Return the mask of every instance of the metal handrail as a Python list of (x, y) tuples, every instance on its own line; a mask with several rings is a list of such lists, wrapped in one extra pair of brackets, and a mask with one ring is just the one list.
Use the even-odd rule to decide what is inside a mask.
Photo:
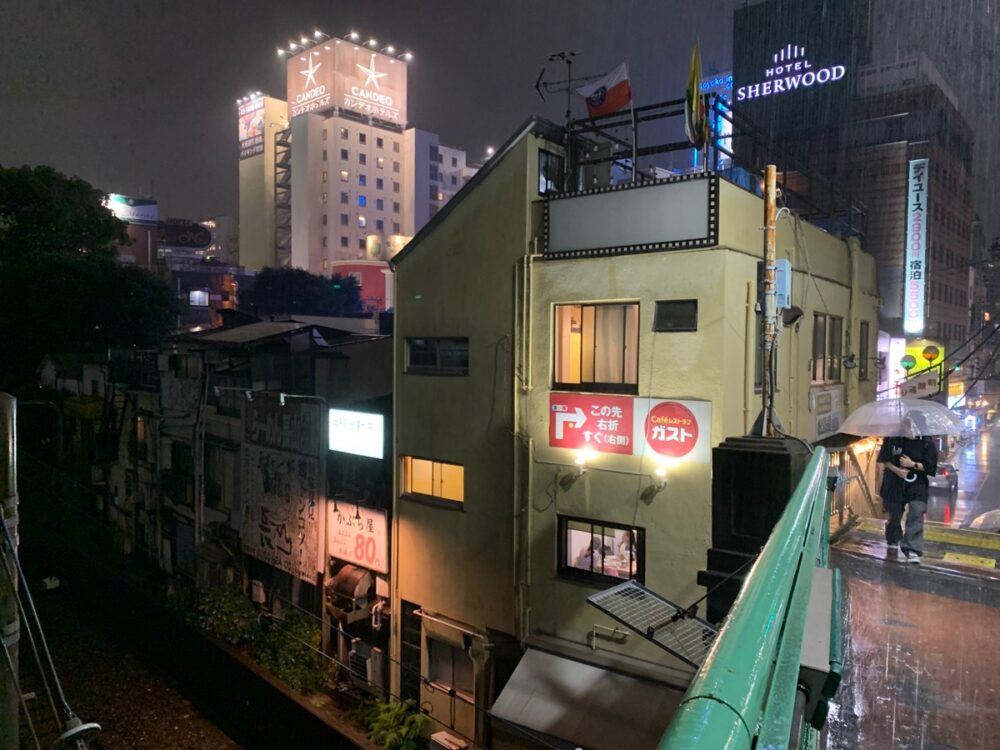
[(659, 745), (659, 750), (750, 750), (765, 718), (767, 733), (773, 736), (776, 727), (786, 727), (786, 739), (791, 731), (796, 685), (795, 677), (776, 672), (776, 662), (794, 662), (796, 676), (802, 635), (797, 626), (785, 632), (788, 619), (801, 620), (808, 604), (812, 567), (825, 559), (823, 547), (827, 508), (826, 488), (828, 457), (823, 447), (817, 447), (800, 481), (760, 555), (746, 579), (726, 621), (704, 663), (696, 675)]

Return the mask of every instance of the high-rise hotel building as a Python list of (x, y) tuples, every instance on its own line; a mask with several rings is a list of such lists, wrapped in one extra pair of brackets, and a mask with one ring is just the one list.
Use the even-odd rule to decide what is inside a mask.
[(240, 260), (249, 270), (270, 266), (301, 268), (320, 275), (352, 275), (361, 283), (363, 300), (372, 310), (393, 308), (392, 289), (388, 260), (452, 197), (472, 174), (463, 151), (440, 145), (437, 134), (407, 126), (407, 60), (350, 39), (330, 39), (287, 53), (287, 101), (254, 95), (238, 103), (240, 114)]

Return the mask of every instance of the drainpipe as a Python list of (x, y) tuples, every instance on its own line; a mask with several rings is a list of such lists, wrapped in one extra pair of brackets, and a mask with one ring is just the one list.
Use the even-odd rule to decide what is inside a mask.
[(756, 316), (753, 286), (752, 282), (746, 282), (745, 323), (745, 352), (743, 410), (744, 434), (749, 434), (751, 429), (753, 416), (751, 410), (754, 394), (756, 339)]

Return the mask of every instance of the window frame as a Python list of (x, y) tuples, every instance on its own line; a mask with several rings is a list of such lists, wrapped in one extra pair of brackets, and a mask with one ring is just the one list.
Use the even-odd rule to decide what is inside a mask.
[[(552, 388), (556, 390), (638, 395), (639, 347), (639, 325), (641, 310), (639, 301), (624, 301), (622, 302), (562, 302), (553, 304), (552, 313)], [(580, 307), (581, 338), (585, 338), (583, 323), (585, 316), (585, 309), (593, 308), (595, 327), (599, 308), (625, 308), (623, 318), (621, 368), (622, 374), (622, 382), (609, 382), (594, 380), (584, 380), (584, 345), (580, 346), (580, 383), (559, 381), (560, 368), (559, 359), (559, 312), (562, 307)], [(628, 308), (635, 308), (635, 322), (634, 351), (631, 355), (635, 379), (634, 383), (625, 381), (630, 364), (628, 335), (629, 313)], [(594, 343), (592, 348), (594, 353), (599, 349), (596, 331), (593, 335)], [(596, 378), (596, 359), (592, 353), (591, 369)]]
[[(427, 682), (437, 689), (450, 693), (470, 704), (474, 704), (475, 676), (475, 664), (466, 652), (445, 640), (433, 637), (429, 633), (426, 637), (427, 647)], [(468, 683), (457, 684), (455, 666), (456, 660), (463, 658), (467, 661), (468, 671)], [(449, 676), (436, 672), (435, 665), (442, 666), (446, 661), (450, 665), (450, 679), (444, 679)], [(446, 655), (447, 659), (439, 658)]]
[[(645, 528), (578, 516), (557, 514), (557, 542), (556, 575), (561, 579), (605, 586), (614, 585), (629, 580), (633, 580), (641, 584), (645, 583)], [(567, 540), (570, 522), (589, 525), (591, 536), (595, 536), (595, 529), (601, 529), (599, 536), (606, 537), (604, 530), (611, 529), (617, 532), (635, 532), (635, 546), (636, 568), (635, 573), (629, 577), (611, 575), (593, 570), (593, 560), (590, 570), (577, 567), (568, 559), (569, 547)], [(603, 570), (606, 553), (601, 552), (601, 566)]]
[(869, 358), (870, 360), (870, 323), (866, 320), (859, 321), (858, 358), (858, 378), (860, 382), (868, 381), (870, 377)]
[[(409, 374), (457, 376), (469, 376), (469, 337), (444, 337), (422, 336), (411, 336), (405, 338), (405, 358), (404, 373)], [(460, 344), (464, 341), (465, 349), (465, 367), (442, 364), (441, 351), (441, 342), (456, 342)], [(435, 365), (412, 364), (412, 355), (413, 343), (418, 341), (433, 342), (435, 351)], [(461, 346), (452, 348), (461, 350)]]
[[(399, 498), (421, 502), (455, 510), (464, 510), (466, 499), (466, 488), (465, 465), (412, 454), (401, 454), (399, 458)], [(441, 494), (431, 494), (412, 490), (413, 461), (423, 462), (430, 464), (431, 480), (431, 489), (433, 493), (435, 483), (440, 483), (443, 488), (444, 481), (442, 469), (446, 467), (457, 468), (461, 470), (461, 484), (462, 490), (460, 499), (445, 496)]]
[[(696, 332), (698, 329), (698, 317), (699, 307), (697, 298), (686, 298), (684, 299), (678, 299), (656, 300), (654, 303), (654, 310), (652, 330), (654, 333), (667, 332)], [(658, 327), (658, 323), (661, 309), (665, 311), (670, 306), (675, 306), (679, 307), (683, 305), (693, 305), (693, 312), (694, 322), (692, 326), (669, 327)]]
[[(825, 312), (814, 311), (813, 319), (812, 344), (810, 366), (810, 381), (812, 385), (835, 385), (843, 382), (843, 350), (844, 342), (843, 333), (844, 317)], [(822, 318), (823, 322), (822, 327), (817, 326)], [(822, 342), (818, 337), (822, 333)]]

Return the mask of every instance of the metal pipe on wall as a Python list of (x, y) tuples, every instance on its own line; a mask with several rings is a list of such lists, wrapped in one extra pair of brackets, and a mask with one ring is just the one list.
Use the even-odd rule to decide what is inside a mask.
[[(10, 664), (0, 664), (0, 750), (17, 750), (19, 746), (19, 694), (17, 686), (19, 627), (19, 612), (16, 575), (10, 580), (5, 576), (0, 576), (0, 636), (10, 656)], [(0, 393), (0, 518), (7, 526), (10, 538), (17, 544), (18, 516), (18, 505), (16, 471), (16, 399), (5, 393)], [(15, 547), (13, 554), (18, 554)]]

